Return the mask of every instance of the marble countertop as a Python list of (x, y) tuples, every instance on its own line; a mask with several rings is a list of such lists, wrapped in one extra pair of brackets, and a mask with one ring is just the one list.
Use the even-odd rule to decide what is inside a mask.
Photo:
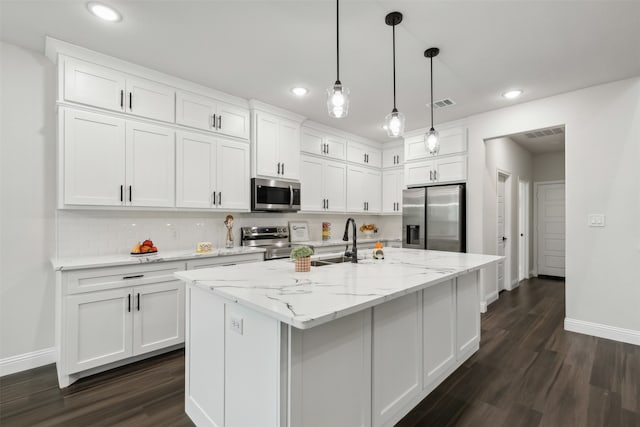
[[(484, 267), (503, 258), (499, 256), (392, 248), (386, 248), (384, 261), (371, 259), (372, 249), (358, 251), (366, 258), (356, 263), (345, 263), (311, 268), (311, 272), (295, 273), (292, 260), (278, 260), (255, 264), (249, 269), (241, 265), (180, 272), (175, 273), (176, 277), (300, 329), (307, 329), (362, 310)], [(318, 259), (328, 258), (337, 254), (325, 254), (312, 257)]]
[(244, 247), (236, 247), (229, 249), (215, 249), (209, 253), (197, 253), (194, 251), (174, 251), (160, 252), (156, 255), (144, 256), (131, 256), (127, 254), (87, 257), (65, 258), (53, 259), (51, 260), (54, 270), (59, 271), (64, 271), (81, 269), (116, 266), (140, 264), (154, 262), (163, 262), (206, 258), (235, 255), (258, 253), (262, 253), (266, 252), (263, 248)]

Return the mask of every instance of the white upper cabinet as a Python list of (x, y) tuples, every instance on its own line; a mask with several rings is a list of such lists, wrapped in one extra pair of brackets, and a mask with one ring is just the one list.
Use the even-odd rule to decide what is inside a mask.
[(300, 125), (296, 122), (266, 112), (258, 111), (254, 113), (254, 137), (252, 141), (254, 169), (256, 176), (298, 180), (300, 176)]
[(180, 131), (177, 135), (176, 148), (176, 207), (215, 209), (220, 208), (238, 210), (249, 210), (249, 147), (247, 143), (218, 139), (210, 136)]
[(173, 130), (168, 128), (140, 123), (132, 122), (126, 122), (126, 180), (128, 193), (126, 203), (131, 206), (164, 207), (173, 207), (175, 203), (175, 192), (174, 188), (175, 172), (174, 168), (175, 162), (175, 134)]
[(382, 155), (382, 167), (385, 168), (398, 167), (402, 165), (404, 161), (404, 146), (397, 146), (395, 147), (387, 148), (383, 150)]
[(304, 211), (317, 211), (344, 212), (346, 209), (346, 165), (343, 163), (306, 155), (301, 155), (301, 182), (302, 192), (301, 209)]
[(112, 69), (81, 61), (67, 58), (64, 62), (64, 100), (116, 111), (124, 111), (125, 93), (125, 75)]
[(404, 187), (404, 169), (394, 169), (392, 170), (383, 171), (382, 176), (382, 213), (402, 213), (402, 191)]
[(65, 109), (61, 109), (59, 113), (63, 119), (64, 184), (64, 191), (63, 203), (74, 205), (86, 205), (119, 206), (124, 203), (125, 179), (125, 120), (93, 113)]
[(211, 98), (182, 91), (178, 91), (176, 95), (176, 123), (186, 126), (244, 139), (248, 139), (250, 134), (250, 118), (248, 109), (243, 108), (222, 102)]
[(301, 151), (308, 153), (341, 160), (344, 160), (346, 156), (346, 140), (341, 138), (329, 135), (311, 128), (303, 127), (301, 133)]
[(126, 82), (126, 93), (125, 106), (128, 113), (157, 120), (168, 122), (174, 122), (175, 110), (175, 92), (173, 88), (146, 79), (127, 77)]
[(367, 166), (379, 168), (382, 166), (382, 155), (381, 150), (362, 144), (349, 141), (347, 145), (347, 160), (350, 162), (356, 163)]
[(63, 172), (64, 190), (61, 205), (126, 206), (174, 207), (174, 152), (174, 131), (169, 128), (124, 120), (100, 114), (78, 111), (70, 109), (61, 109), (61, 114), (64, 118), (63, 135), (64, 168)]
[(129, 75), (110, 68), (70, 58), (64, 58), (64, 100), (105, 109), (133, 114), (139, 116), (167, 122), (174, 122), (175, 110), (175, 92), (173, 88), (153, 81)]
[(355, 166), (347, 166), (347, 212), (356, 212), (379, 213), (381, 209), (381, 172), (378, 170)]
[(467, 155), (457, 155), (440, 158), (435, 158), (428, 160), (406, 163), (404, 168), (405, 174), (405, 185), (410, 186), (427, 185), (465, 181), (467, 178)]
[(405, 147), (404, 152), (406, 161), (417, 160), (424, 159), (428, 157), (442, 156), (461, 153), (466, 153), (467, 149), (467, 136), (466, 127), (462, 126), (456, 126), (439, 130), (440, 142), (440, 148), (437, 154), (433, 155), (429, 154), (426, 148), (424, 134), (421, 134), (405, 138)]

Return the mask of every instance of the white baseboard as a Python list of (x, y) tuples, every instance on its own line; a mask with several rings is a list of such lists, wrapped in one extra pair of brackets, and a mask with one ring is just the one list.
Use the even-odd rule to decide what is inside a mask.
[(537, 277), (537, 274), (536, 270), (532, 269), (529, 273), (529, 277)]
[(8, 357), (0, 360), (0, 377), (3, 376), (54, 363), (55, 363), (55, 347), (48, 348), (36, 351)]
[(497, 290), (486, 295), (485, 300), (480, 301), (480, 309), (481, 313), (486, 313), (487, 309), (490, 304), (494, 302), (498, 299), (499, 293), (498, 294)]
[(513, 279), (510, 285), (509, 289), (506, 290), (511, 291), (515, 289), (520, 286), (519, 285), (520, 283), (518, 279), (516, 278), (517, 279)]
[(640, 345), (640, 331), (627, 329), (579, 320), (575, 319), (565, 318), (564, 323), (564, 329), (568, 331), (604, 338), (612, 340), (636, 345)]

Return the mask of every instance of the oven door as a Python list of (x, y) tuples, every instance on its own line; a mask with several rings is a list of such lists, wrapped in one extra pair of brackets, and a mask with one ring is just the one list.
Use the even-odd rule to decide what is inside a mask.
[(265, 211), (294, 212), (300, 210), (300, 183), (295, 182), (272, 180), (257, 178), (251, 179), (251, 211)]

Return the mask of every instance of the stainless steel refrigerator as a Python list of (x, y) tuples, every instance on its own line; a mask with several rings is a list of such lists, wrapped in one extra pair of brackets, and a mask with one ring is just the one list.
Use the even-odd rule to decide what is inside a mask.
[(466, 252), (466, 200), (464, 184), (448, 185), (407, 189), (403, 191), (403, 248), (424, 249), (457, 252)]

